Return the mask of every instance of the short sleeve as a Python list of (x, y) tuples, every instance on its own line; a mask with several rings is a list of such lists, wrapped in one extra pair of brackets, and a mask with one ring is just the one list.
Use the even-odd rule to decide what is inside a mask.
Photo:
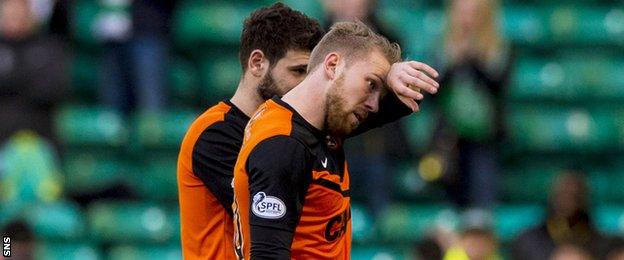
[(289, 256), (293, 235), (300, 217), (306, 193), (311, 177), (311, 167), (308, 168), (310, 155), (305, 146), (295, 139), (288, 136), (278, 136), (263, 141), (255, 147), (248, 158), (247, 164), (247, 171), (249, 175), (250, 209), (249, 214), (250, 218), (251, 252), (252, 258), (272, 255), (278, 258)]

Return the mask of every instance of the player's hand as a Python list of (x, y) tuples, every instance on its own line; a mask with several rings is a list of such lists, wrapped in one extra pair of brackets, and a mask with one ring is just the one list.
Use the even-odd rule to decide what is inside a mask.
[(397, 62), (392, 65), (388, 74), (386, 80), (388, 86), (406, 106), (410, 107), (415, 112), (419, 111), (419, 106), (416, 100), (422, 100), (424, 97), (422, 93), (419, 93), (423, 90), (431, 94), (437, 93), (439, 85), (434, 78), (438, 77), (439, 73), (428, 65), (420, 62), (412, 61), (407, 61), (403, 62)]

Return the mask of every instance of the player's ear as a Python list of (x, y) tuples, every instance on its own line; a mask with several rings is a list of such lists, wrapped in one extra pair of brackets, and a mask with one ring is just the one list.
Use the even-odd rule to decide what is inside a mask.
[(262, 51), (258, 49), (252, 51), (249, 57), (247, 65), (247, 71), (249, 71), (253, 76), (258, 77), (262, 77), (266, 74), (265, 73), (269, 66), (269, 62), (268, 60)]
[(328, 53), (325, 57), (323, 64), (323, 68), (325, 73), (328, 78), (332, 80), (336, 78), (336, 72), (338, 65), (338, 61), (339, 61), (341, 57), (338, 53), (334, 52)]

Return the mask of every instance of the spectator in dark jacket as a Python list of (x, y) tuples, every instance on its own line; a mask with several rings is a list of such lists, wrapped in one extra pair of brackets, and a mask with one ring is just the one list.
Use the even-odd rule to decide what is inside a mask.
[(589, 200), (587, 184), (581, 174), (574, 172), (565, 172), (557, 177), (552, 189), (547, 217), (541, 224), (524, 232), (514, 241), (512, 254), (513, 258), (519, 260), (542, 259), (548, 259), (552, 256), (555, 249), (567, 245), (573, 245), (587, 251), (596, 259), (604, 259), (617, 241), (603, 235), (594, 227), (589, 212)]
[(463, 208), (489, 210), (496, 201), (498, 162), (498, 148), (502, 134), (502, 91), (507, 83), (511, 61), (509, 48), (496, 26), (499, 8), (496, 0), (456, 0), (449, 3), (447, 33), (442, 46), (444, 51), (439, 58), (442, 70), (440, 84), (445, 86), (435, 98), (436, 107), (440, 115), (432, 143), (433, 158), (443, 158), (445, 169), (449, 169), (445, 177), (451, 197), (457, 205)]
[[(96, 33), (104, 44), (102, 56), (100, 86), (100, 96), (104, 105), (122, 112), (127, 113), (137, 110), (141, 112), (157, 112), (165, 106), (167, 101), (166, 85), (167, 65), (169, 61), (170, 27), (176, 1), (167, 0), (150, 1), (146, 0), (127, 1), (125, 6), (104, 6), (105, 13), (101, 15), (96, 29)], [(116, 5), (112, 1), (109, 5)]]
[(0, 4), (0, 123), (0, 144), (18, 130), (30, 129), (49, 139), (55, 140), (53, 130), (52, 113), (57, 105), (64, 96), (68, 81), (68, 73), (66, 69), (66, 57), (63, 43), (49, 36), (39, 30), (39, 26), (27, 1), (21, 0), (2, 0)]

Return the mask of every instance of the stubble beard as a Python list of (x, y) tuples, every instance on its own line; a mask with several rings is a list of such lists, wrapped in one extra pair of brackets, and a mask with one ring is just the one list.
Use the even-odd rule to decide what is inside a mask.
[(349, 113), (346, 109), (346, 102), (344, 98), (344, 75), (341, 75), (334, 83), (327, 95), (326, 104), (325, 106), (326, 110), (324, 125), (327, 132), (334, 137), (342, 138), (349, 134), (355, 127), (350, 124), (349, 119)]
[(262, 80), (258, 86), (257, 90), (262, 99), (266, 101), (276, 95), (281, 97), (283, 93), (280, 91), (274, 79), (273, 79), (271, 71), (269, 71)]

